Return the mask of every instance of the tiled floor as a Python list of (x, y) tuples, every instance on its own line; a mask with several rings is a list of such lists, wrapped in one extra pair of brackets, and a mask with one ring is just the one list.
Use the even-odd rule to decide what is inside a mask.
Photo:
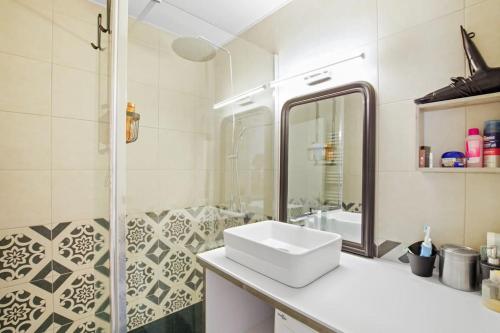
[(196, 304), (186, 308), (171, 315), (162, 318), (137, 329), (130, 331), (129, 333), (204, 333), (203, 310), (203, 301)]

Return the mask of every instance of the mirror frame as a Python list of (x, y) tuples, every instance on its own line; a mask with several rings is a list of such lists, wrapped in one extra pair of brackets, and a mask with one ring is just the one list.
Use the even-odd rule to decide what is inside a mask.
[(361, 243), (343, 240), (342, 245), (342, 251), (364, 256), (372, 258), (375, 254), (374, 233), (375, 187), (376, 129), (376, 102), (375, 91), (373, 87), (369, 82), (359, 81), (301, 96), (288, 100), (283, 106), (281, 114), (281, 124), (280, 143), (279, 204), (278, 221), (287, 222), (288, 180), (288, 150), (289, 128), (289, 114), (293, 107), (309, 103), (354, 93), (362, 93), (364, 100), (364, 109), (362, 167), (362, 230)]

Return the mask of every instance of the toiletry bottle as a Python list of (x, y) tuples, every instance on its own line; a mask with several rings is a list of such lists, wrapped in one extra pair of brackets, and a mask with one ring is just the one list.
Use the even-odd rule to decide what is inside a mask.
[(424, 241), (421, 245), (421, 249), (420, 256), (426, 257), (430, 257), (432, 254), (432, 244), (430, 236), (430, 230), (431, 230), (430, 226), (426, 225), (425, 227), (424, 225), (424, 232), (425, 234)]
[(480, 133), (478, 128), (470, 128), (468, 131), (468, 135), (466, 139), (466, 149), (467, 167), (483, 167), (483, 139)]

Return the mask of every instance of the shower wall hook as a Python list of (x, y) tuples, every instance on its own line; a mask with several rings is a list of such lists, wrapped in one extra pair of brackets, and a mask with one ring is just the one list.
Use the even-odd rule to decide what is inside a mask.
[(98, 25), (97, 38), (97, 44), (96, 44), (92, 42), (91, 45), (94, 49), (99, 50), (103, 50), (102, 46), (101, 45), (101, 33), (104, 32), (105, 28), (102, 25), (102, 14), (98, 14), (97, 21)]
[(101, 33), (107, 33), (111, 34), (110, 24), (111, 16), (111, 0), (107, 0), (106, 12), (107, 22), (107, 27), (102, 26), (102, 14), (98, 14), (97, 21), (98, 28), (97, 35), (97, 45), (91, 41), (91, 45), (94, 49), (99, 50), (103, 50), (102, 46), (101, 45)]

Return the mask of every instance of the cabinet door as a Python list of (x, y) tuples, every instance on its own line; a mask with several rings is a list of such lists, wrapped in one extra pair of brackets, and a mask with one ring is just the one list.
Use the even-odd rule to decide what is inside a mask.
[(318, 333), (314, 330), (300, 322), (296, 320), (279, 310), (275, 310), (275, 333)]

